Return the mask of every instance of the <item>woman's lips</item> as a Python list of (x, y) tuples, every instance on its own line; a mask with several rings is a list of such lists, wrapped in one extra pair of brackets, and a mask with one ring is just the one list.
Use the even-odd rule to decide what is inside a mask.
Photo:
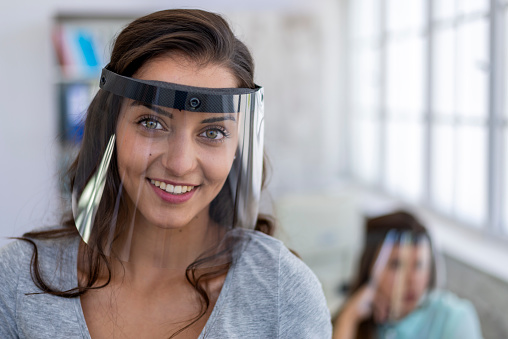
[(417, 300), (417, 296), (418, 297), (416, 293), (406, 293), (404, 296), (404, 300), (408, 302), (412, 302)]
[(184, 185), (175, 185), (152, 179), (150, 179), (150, 183), (156, 187), (160, 188), (160, 189), (172, 194), (176, 195), (179, 194), (184, 194), (184, 193), (192, 191), (196, 186)]
[(152, 187), (157, 196), (158, 196), (164, 201), (173, 204), (178, 204), (183, 203), (187, 201), (192, 197), (199, 187), (200, 186), (182, 185), (175, 185), (163, 182), (157, 180), (149, 179), (150, 186)]

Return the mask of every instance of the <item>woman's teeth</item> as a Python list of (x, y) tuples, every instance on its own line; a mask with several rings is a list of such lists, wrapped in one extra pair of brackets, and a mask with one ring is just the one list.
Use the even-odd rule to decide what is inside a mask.
[(166, 184), (166, 183), (154, 180), (150, 180), (151, 184), (152, 184), (161, 189), (169, 193), (176, 194), (182, 194), (190, 191), (196, 187), (194, 186), (182, 186), (178, 185)]

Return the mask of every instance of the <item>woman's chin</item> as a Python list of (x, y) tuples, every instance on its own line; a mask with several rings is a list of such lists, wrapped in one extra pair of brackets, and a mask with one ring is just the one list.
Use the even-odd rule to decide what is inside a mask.
[(403, 310), (398, 320), (404, 318), (413, 312), (416, 308), (417, 304), (415, 303), (409, 303), (405, 305)]
[(163, 216), (158, 218), (148, 219), (148, 224), (150, 224), (154, 227), (158, 229), (167, 230), (178, 230), (191, 229), (201, 228), (202, 225), (207, 225), (209, 221), (204, 218), (190, 217), (183, 215), (181, 216)]
[(151, 224), (157, 229), (170, 231), (173, 230), (180, 230), (184, 229), (188, 225), (189, 225), (190, 220), (179, 220), (175, 219), (168, 222), (167, 220), (163, 221), (155, 221)]

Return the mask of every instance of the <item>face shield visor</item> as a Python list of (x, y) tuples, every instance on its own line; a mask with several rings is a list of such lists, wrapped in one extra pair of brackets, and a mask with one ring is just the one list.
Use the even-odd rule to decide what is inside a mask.
[(390, 230), (381, 241), (383, 245), (379, 246), (379, 235), (375, 234), (369, 235), (367, 239), (367, 246), (369, 246), (369, 237), (371, 237), (371, 244), (377, 252), (371, 270), (369, 285), (372, 291), (371, 297), (372, 313), (375, 322), (379, 324), (390, 324), (401, 319), (417, 309), (425, 300), (426, 295), (432, 285), (434, 267), (430, 242), (426, 235), (413, 233), (408, 231), (402, 231)]
[[(84, 242), (93, 248), (101, 248), (106, 255), (127, 262), (140, 262), (157, 267), (181, 269), (205, 257), (220, 257), (219, 253), (229, 250), (243, 229), (253, 229), (256, 223), (262, 182), (264, 124), (262, 88), (202, 88), (150, 80), (142, 80), (119, 75), (105, 68), (101, 75), (99, 92), (89, 108), (82, 147), (78, 159), (72, 193), (72, 208), (75, 224)], [(207, 261), (210, 266), (224, 264), (219, 259)]]

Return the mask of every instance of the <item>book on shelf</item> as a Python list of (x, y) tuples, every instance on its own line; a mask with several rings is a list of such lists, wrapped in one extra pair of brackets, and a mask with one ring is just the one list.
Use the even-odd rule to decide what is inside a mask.
[(61, 23), (54, 27), (52, 38), (57, 62), (61, 73), (61, 77), (65, 80), (93, 78), (100, 74), (100, 70), (105, 66), (109, 58), (110, 54), (109, 48), (111, 40), (115, 33), (115, 28), (110, 25), (91, 25), (72, 23)]

